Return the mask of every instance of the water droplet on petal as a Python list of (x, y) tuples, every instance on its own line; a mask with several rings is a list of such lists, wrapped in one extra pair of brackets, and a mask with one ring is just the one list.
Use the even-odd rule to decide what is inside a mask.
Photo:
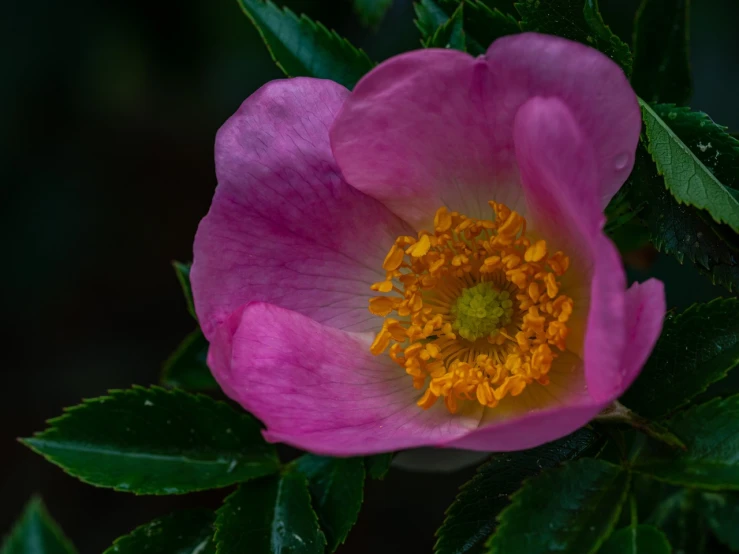
[(628, 153), (622, 153), (615, 157), (614, 162), (615, 170), (619, 171), (623, 169), (628, 165), (630, 158)]

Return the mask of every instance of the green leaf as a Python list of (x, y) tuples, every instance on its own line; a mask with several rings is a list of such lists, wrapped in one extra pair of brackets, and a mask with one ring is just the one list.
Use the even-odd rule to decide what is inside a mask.
[(75, 554), (76, 550), (63, 534), (57, 524), (51, 519), (40, 498), (33, 498), (26, 506), (22, 515), (6, 538), (0, 550), (0, 554)]
[(312, 508), (305, 476), (297, 472), (288, 472), (251, 481), (242, 485), (226, 499), (223, 505), (217, 512), (215, 540), (218, 554), (235, 554), (239, 553), (260, 554), (318, 554), (324, 552), (326, 541), (319, 527), (317, 517)]
[(697, 503), (697, 507), (700, 512), (705, 518), (716, 537), (733, 551), (739, 551), (739, 493), (703, 493)]
[[(707, 210), (717, 223), (727, 223), (735, 232), (739, 232), (739, 199), (731, 193), (729, 188), (722, 184), (680, 138), (650, 106), (640, 100), (647, 136), (649, 140), (649, 151), (660, 173), (664, 178), (666, 186), (679, 202)], [(668, 119), (673, 117), (677, 120), (678, 112), (672, 110), (668, 115)]]
[(462, 51), (466, 51), (466, 40), (464, 28), (464, 4), (460, 4), (453, 14), (445, 23), (438, 27), (431, 37), (423, 43), (424, 47), (431, 48), (448, 48)]
[(564, 462), (577, 458), (601, 442), (601, 437), (586, 427), (566, 437), (530, 450), (496, 455), (489, 461), (479, 467), (475, 476), (462, 486), (455, 500), (447, 510), (445, 521), (436, 534), (438, 538), (434, 551), (437, 554), (470, 554), (483, 552), (485, 540), (494, 532), (496, 525), (496, 517), (509, 503), (509, 495), (515, 492), (525, 479), (539, 473), (543, 470), (553, 468)]
[(360, 19), (364, 25), (372, 27), (379, 25), (392, 5), (393, 0), (353, 0), (354, 10), (359, 15)]
[(334, 552), (339, 545), (344, 543), (349, 532), (356, 522), (363, 500), (363, 493), (365, 474), (363, 458), (332, 458), (306, 454), (295, 461), (295, 468), (307, 477), (313, 504), (325, 535), (329, 552)]
[(727, 226), (715, 222), (707, 212), (678, 202), (665, 187), (664, 182), (644, 145), (640, 143), (636, 154), (635, 167), (625, 187), (632, 202), (630, 207), (633, 213), (640, 213), (640, 219), (645, 222), (653, 245), (659, 250), (675, 256), (682, 264), (685, 258), (689, 259), (699, 271), (708, 275), (714, 284), (720, 284), (731, 290), (739, 287), (739, 237)]
[(670, 129), (690, 150), (695, 157), (724, 185), (729, 188), (729, 192), (733, 195), (739, 194), (739, 147), (739, 140), (728, 132), (727, 128), (714, 122), (707, 114), (697, 111), (692, 111), (686, 107), (678, 107), (673, 104), (656, 104), (651, 106), (654, 111)]
[(449, 15), (442, 7), (433, 0), (421, 0), (413, 5), (416, 15), (415, 23), (422, 36), (422, 44), (425, 44), (425, 41), (431, 38), (439, 27), (449, 20)]
[(555, 551), (564, 554), (590, 554), (595, 552), (608, 537), (617, 521), (629, 489), (630, 474), (617, 466), (601, 460), (586, 458), (565, 464), (562, 468), (548, 471), (525, 482), (522, 488), (511, 497), (511, 504), (498, 516), (499, 528), (487, 544), (490, 554), (525, 554)]
[(518, 12), (515, 8), (514, 4), (514, 0), (479, 0), (479, 2), (485, 5), (489, 8), (493, 10), (497, 10), (505, 14), (510, 15), (516, 18), (519, 16)]
[(597, 0), (525, 0), (514, 5), (522, 17), (521, 26), (522, 30), (555, 35), (585, 44), (601, 51), (622, 67), (626, 75), (630, 77), (632, 66), (632, 57), (629, 47), (614, 34), (604, 22), (600, 13)]
[(152, 521), (137, 528), (129, 534), (116, 539), (113, 545), (104, 552), (104, 554), (183, 554), (215, 554), (216, 550), (213, 540), (215, 514), (211, 511), (205, 510), (194, 510), (175, 513)]
[(416, 5), (417, 25), (423, 34), (422, 43), (423, 47), (451, 48), (468, 52), (475, 56), (484, 54), (494, 41), (503, 36), (520, 33), (521, 29), (515, 17), (498, 9), (493, 0), (442, 0), (435, 4), (432, 0), (426, 0)]
[(308, 76), (333, 80), (349, 88), (353, 87), (360, 78), (375, 65), (361, 49), (357, 49), (334, 31), (330, 31), (320, 23), (314, 22), (305, 15), (298, 17), (287, 8), (279, 8), (269, 0), (239, 0), (242, 9), (258, 30), (274, 61), (285, 74), (291, 77)]
[(654, 444), (637, 458), (633, 466), (634, 470), (658, 480), (673, 484), (715, 490), (726, 489), (739, 490), (739, 394), (725, 399), (716, 399), (681, 412), (666, 423), (670, 430), (683, 440), (687, 446), (687, 450), (683, 452), (665, 448), (661, 445)]
[(175, 260), (172, 264), (177, 278), (182, 290), (186, 302), (187, 310), (196, 321), (198, 319), (195, 311), (192, 290), (190, 280), (190, 276), (191, 264), (186, 264)]
[(723, 378), (739, 364), (739, 298), (719, 299), (703, 304), (695, 304), (680, 314), (668, 313), (665, 319), (662, 333), (648, 361), (636, 381), (621, 399), (623, 404), (646, 418), (660, 418), (688, 404), (690, 400), (706, 390), (711, 384)]
[(521, 27), (516, 18), (497, 9), (487, 5), (481, 0), (469, 0), (465, 3), (464, 26), (467, 37), (467, 51), (474, 56), (483, 55), (494, 41), (501, 37), (521, 33)]
[(647, 522), (661, 529), (676, 552), (682, 552), (686, 554), (700, 554), (705, 552), (706, 546), (706, 527), (704, 519), (695, 510), (695, 492), (690, 490), (682, 489), (675, 491), (673, 487), (673, 493), (667, 498), (662, 501), (652, 515), (648, 518)]
[(384, 479), (390, 469), (390, 468), (394, 453), (386, 453), (370, 456), (365, 458), (366, 471), (372, 479)]
[(643, 0), (635, 18), (634, 43), (634, 56), (632, 84), (637, 94), (649, 102), (672, 102), (683, 105), (688, 103), (692, 90), (692, 83), (689, 59), (689, 0)]
[(176, 494), (221, 487), (277, 471), (279, 466), (274, 447), (265, 443), (261, 436), (259, 424), (250, 415), (234, 410), (226, 404), (202, 395), (192, 395), (176, 390), (169, 391), (156, 387), (111, 391), (110, 396), (91, 399), (66, 410), (65, 414), (49, 421), (51, 428), (22, 442), (72, 475), (89, 484), (142, 494)]
[(200, 329), (197, 329), (188, 335), (164, 364), (161, 377), (161, 383), (166, 386), (191, 390), (217, 390), (218, 386), (207, 365), (206, 361), (209, 345)]
[(669, 542), (663, 533), (658, 529), (649, 525), (639, 525), (619, 530), (613, 534), (598, 552), (601, 554), (670, 554), (672, 551)]

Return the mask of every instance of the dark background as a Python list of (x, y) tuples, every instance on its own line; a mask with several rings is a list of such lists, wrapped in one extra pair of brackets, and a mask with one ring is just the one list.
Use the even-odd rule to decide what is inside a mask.
[[(0, 535), (6, 532), (31, 493), (41, 493), (54, 516), (84, 554), (100, 553), (116, 537), (175, 508), (197, 505), (217, 506), (224, 491), (179, 497), (138, 497), (83, 485), (14, 441), (44, 427), (44, 421), (84, 398), (102, 395), (108, 389), (156, 383), (162, 362), (192, 327), (170, 265), (171, 259), (190, 260), (192, 238), (200, 218), (206, 213), (215, 184), (211, 145), (217, 128), (261, 83), (282, 76), (234, 0), (182, 0), (176, 3), (147, 0), (33, 0), (5, 0), (0, 25), (0, 158), (3, 258), (3, 383), (0, 389)], [(369, 483), (362, 515), (342, 552), (429, 552), (444, 510), (470, 472), (431, 477), (396, 470), (383, 482)], [(691, 105), (736, 130), (739, 126), (735, 100), (739, 92), (739, 36), (735, 31), (739, 5), (734, 0), (699, 0), (693, 5), (692, 46), (695, 92)], [(361, 28), (347, 0), (285, 2), (337, 30), (378, 60), (419, 45), (410, 0), (398, 0), (378, 30)], [(668, 304), (677, 306), (726, 293), (671, 260), (658, 258), (653, 269), (668, 280)], [(627, 41), (637, 0), (600, 0), (605, 20)]]

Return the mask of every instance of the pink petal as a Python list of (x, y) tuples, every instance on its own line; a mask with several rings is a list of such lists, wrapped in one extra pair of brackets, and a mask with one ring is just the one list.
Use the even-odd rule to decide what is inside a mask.
[(498, 123), (509, 111), (507, 106), (495, 105), (491, 100), (494, 82), (485, 62), (458, 51), (427, 49), (402, 54), (381, 64), (360, 81), (342, 109), (331, 130), (331, 142), (337, 161), (349, 183), (379, 200), (417, 228), (428, 228), (437, 209), (444, 205), (473, 217), (490, 216), (487, 200), (494, 199), (516, 207), (520, 198), (510, 137), (510, 122), (507, 129)]
[(527, 33), (500, 38), (493, 43), (487, 53), (488, 66), (495, 77), (498, 106), (505, 106), (512, 122), (516, 109), (533, 96), (556, 97), (564, 102), (592, 146), (597, 170), (596, 180), (588, 185), (598, 187), (598, 196), (602, 208), (618, 190), (631, 172), (641, 126), (641, 115), (636, 96), (622, 71), (614, 62), (598, 51), (578, 43), (552, 36)]
[(487, 201), (493, 199), (516, 209), (520, 200), (519, 182), (513, 147), (513, 122), (519, 107), (534, 96), (557, 97), (567, 105), (593, 148), (595, 179), (587, 185), (596, 188), (600, 206), (604, 206), (630, 173), (642, 120), (636, 97), (620, 68), (603, 54), (577, 43), (550, 36), (529, 33), (502, 38), (492, 45), (486, 56), (475, 59), (458, 51), (430, 49), (408, 53), (386, 61), (363, 78), (345, 104), (331, 129), (331, 142), (337, 161), (349, 183), (379, 200), (417, 228), (428, 227), (435, 212), (442, 204), (476, 218), (488, 214)]
[(626, 292), (626, 347), (621, 366), (622, 380), (612, 393), (614, 399), (621, 395), (635, 380), (649, 357), (660, 335), (666, 311), (666, 303), (663, 283), (655, 279), (651, 279), (643, 283), (634, 283)]
[(344, 183), (329, 146), (328, 129), (349, 91), (329, 80), (295, 79), (270, 82), (248, 98), (217, 134), (215, 152), (218, 184), (210, 211), (199, 226), (194, 245), (194, 262), (191, 275), (196, 309), (206, 337), (212, 338), (216, 327), (241, 305), (251, 301), (268, 301), (297, 311), (328, 325), (352, 331), (376, 329), (383, 321), (367, 312), (371, 283), (385, 279), (381, 264), (395, 238), (410, 229), (380, 203)]
[(450, 415), (441, 401), (426, 412), (415, 404), (423, 392), (415, 389), (403, 368), (392, 362), (388, 356), (373, 356), (369, 351), (371, 335), (350, 333), (323, 325), (303, 315), (265, 303), (252, 303), (236, 311), (214, 334), (208, 362), (216, 378), (228, 395), (266, 424), (268, 440), (283, 442), (316, 453), (331, 455), (368, 454), (447, 442), (463, 435), (478, 424), (482, 409), (471, 407), (471, 413)]
[(482, 428), (446, 445), (451, 448), (459, 448), (492, 452), (503, 452), (529, 449), (565, 436), (585, 425), (597, 415), (607, 404), (594, 404), (566, 406), (531, 412), (521, 416), (507, 420), (498, 424)]
[[(625, 276), (618, 251), (601, 231), (602, 218), (597, 199), (597, 190), (589, 186), (597, 170), (588, 161), (592, 159), (592, 145), (566, 104), (556, 98), (531, 98), (517, 113), (514, 128), (514, 139), (531, 225), (552, 243), (552, 248), (561, 248), (573, 259), (569, 273), (581, 283), (563, 280), (563, 291), (575, 299), (575, 310), (571, 318), (572, 322), (587, 321), (586, 329), (575, 329), (567, 343), (575, 343), (583, 339), (585, 374), (590, 394), (596, 402), (605, 401), (621, 381), (621, 358), (626, 345), (625, 302)], [(582, 284), (588, 284), (590, 291), (583, 289)]]

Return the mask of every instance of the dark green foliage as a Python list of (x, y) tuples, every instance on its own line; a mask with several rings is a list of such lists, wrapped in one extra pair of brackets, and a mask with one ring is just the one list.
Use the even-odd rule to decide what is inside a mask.
[(75, 549), (46, 511), (42, 501), (38, 498), (34, 498), (27, 505), (20, 519), (15, 525), (8, 536), (4, 540), (0, 554), (76, 554)]
[(696, 500), (696, 506), (717, 538), (735, 552), (739, 551), (739, 493), (733, 492), (725, 493), (704, 493)]
[(195, 510), (193, 511), (179, 512), (160, 518), (138, 527), (128, 535), (118, 538), (110, 548), (106, 550), (104, 554), (215, 554), (216, 550), (213, 540), (215, 514), (211, 511), (205, 510)]
[(276, 64), (288, 77), (309, 76), (333, 80), (349, 88), (353, 87), (360, 78), (375, 65), (362, 50), (356, 48), (334, 31), (330, 31), (320, 23), (315, 23), (305, 15), (297, 16), (287, 8), (279, 8), (269, 0), (239, 0), (242, 9), (258, 30)]
[(326, 542), (318, 524), (318, 519), (311, 506), (311, 501), (305, 476), (295, 471), (286, 471), (279, 475), (260, 478), (241, 485), (237, 490), (226, 499), (222, 507), (217, 512), (215, 540), (218, 554), (318, 554), (324, 552)]
[(475, 56), (484, 54), (493, 42), (499, 38), (521, 32), (521, 26), (514, 16), (488, 6), (481, 0), (468, 1), (465, 7), (465, 30), (468, 36), (467, 43), (467, 51)]
[(646, 519), (647, 523), (657, 526), (666, 536), (675, 551), (696, 554), (703, 554), (706, 550), (706, 543), (707, 533), (705, 520), (696, 510), (696, 500), (699, 494), (689, 489), (678, 489), (671, 487), (672, 492), (665, 497), (654, 512)]
[(390, 468), (394, 453), (386, 453), (367, 457), (365, 459), (365, 465), (368, 475), (373, 479), (384, 479), (390, 469)]
[(739, 287), (739, 239), (727, 225), (716, 223), (707, 212), (685, 204), (680, 204), (665, 187), (664, 182), (644, 145), (640, 144), (637, 150), (635, 167), (626, 185), (631, 204), (626, 209), (638, 214), (654, 246), (659, 250), (674, 256), (682, 263), (687, 258), (701, 272), (707, 274), (713, 283), (722, 285), (731, 291)]
[(162, 370), (161, 383), (166, 386), (180, 388), (188, 390), (213, 390), (218, 389), (218, 385), (211, 373), (206, 362), (209, 345), (200, 329), (196, 329), (186, 337), (176, 350), (165, 363)]
[(331, 553), (344, 541), (357, 519), (363, 500), (363, 493), (365, 474), (363, 458), (331, 458), (307, 454), (295, 461), (295, 469), (307, 477), (312, 500), (327, 542), (327, 548)]
[(597, 0), (527, 0), (515, 4), (522, 18), (521, 23), (522, 30), (555, 35), (588, 45), (604, 53), (620, 66), (628, 77), (632, 72), (632, 57), (629, 47), (614, 34), (604, 22), (599, 10)]
[(195, 311), (192, 290), (190, 280), (190, 276), (191, 264), (186, 264), (175, 260), (172, 264), (185, 299), (187, 308), (192, 317), (197, 320), (197, 316)]
[(679, 104), (685, 104), (689, 101), (692, 90), (692, 83), (689, 60), (689, 21), (690, 0), (643, 0), (636, 16), (633, 47), (634, 53), (632, 84), (637, 93), (648, 102), (673, 102)]
[(707, 389), (709, 385), (725, 377), (739, 362), (739, 300), (735, 298), (713, 300), (706, 304), (696, 304), (679, 314), (671, 313), (667, 314), (661, 336), (641, 374), (622, 398), (624, 404), (641, 415), (650, 418), (660, 418), (684, 406), (692, 399)]
[(273, 446), (265, 443), (261, 436), (259, 424), (250, 415), (235, 410), (208, 397), (153, 387), (149, 389), (135, 387), (129, 390), (111, 391), (110, 395), (85, 401), (80, 405), (67, 409), (65, 415), (49, 421), (50, 428), (22, 442), (72, 475), (90, 484), (141, 494), (179, 494), (199, 490), (221, 487), (277, 471), (279, 463)]
[(739, 140), (728, 132), (727, 128), (714, 122), (705, 112), (693, 111), (686, 107), (679, 107), (672, 104), (656, 104), (651, 107), (664, 123), (689, 149), (692, 154), (735, 196), (739, 191)]
[[(731, 188), (722, 183), (681, 139), (655, 110), (645, 103), (641, 102), (646, 134), (649, 141), (648, 149), (668, 189), (678, 201), (708, 211), (716, 222), (728, 224), (735, 232), (739, 231), (739, 197), (733, 193)], [(683, 110), (666, 111), (667, 120), (681, 117), (686, 117)], [(696, 117), (692, 123), (700, 127), (700, 121)], [(734, 140), (726, 134), (727, 141)]]
[(422, 43), (424, 47), (449, 48), (464, 51), (476, 56), (484, 54), (492, 43), (500, 37), (521, 32), (520, 25), (514, 16), (509, 13), (505, 13), (496, 7), (492, 6), (493, 2), (480, 0), (435, 0), (424, 0), (416, 5), (417, 25), (422, 34)]
[(464, 4), (460, 4), (459, 6), (446, 22), (439, 26), (430, 37), (422, 42), (425, 47), (430, 48), (448, 48), (462, 51), (466, 51), (466, 34), (464, 28)]
[(601, 554), (671, 554), (671, 547), (664, 534), (658, 529), (649, 525), (636, 525), (616, 531), (608, 540), (598, 552)]
[(455, 501), (448, 509), (444, 523), (437, 532), (438, 540), (435, 547), (436, 554), (462, 554), (483, 552), (485, 541), (495, 529), (497, 516), (509, 503), (509, 496), (519, 488), (524, 480), (541, 472), (558, 466), (563, 462), (571, 460), (593, 450), (602, 441), (602, 437), (589, 429), (584, 428), (563, 439), (529, 450), (496, 455), (488, 462), (481, 466), (473, 479), (463, 485)]
[(416, 16), (415, 23), (422, 36), (422, 43), (432, 37), (438, 28), (446, 22), (450, 16), (435, 0), (421, 0), (414, 4)]
[(655, 479), (673, 484), (713, 490), (739, 490), (739, 394), (725, 399), (716, 399), (681, 412), (667, 422), (668, 428), (684, 441), (687, 447), (685, 451), (676, 450), (654, 444), (634, 462), (634, 469)]
[(511, 504), (498, 517), (499, 527), (487, 545), (489, 554), (530, 554), (536, 552), (556, 551), (566, 554), (590, 554), (596, 552), (610, 534), (615, 526), (628, 493), (630, 477), (628, 472), (617, 466), (604, 461), (586, 458), (569, 463), (558, 469), (546, 472), (525, 482), (522, 488), (511, 497)]
[(393, 3), (393, 0), (353, 0), (353, 3), (355, 11), (364, 25), (375, 27), (380, 24), (388, 10), (390, 9)]

